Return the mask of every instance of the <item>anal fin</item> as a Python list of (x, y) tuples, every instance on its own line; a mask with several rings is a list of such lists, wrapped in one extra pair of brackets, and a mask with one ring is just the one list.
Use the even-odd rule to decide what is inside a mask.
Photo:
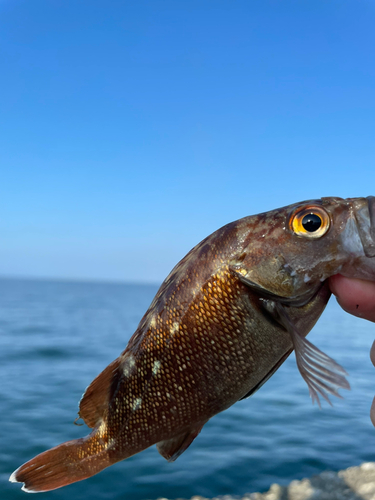
[(99, 424), (108, 405), (110, 399), (113, 380), (121, 361), (119, 357), (93, 380), (86, 390), (79, 404), (79, 415), (90, 428), (93, 428)]
[(167, 461), (172, 462), (176, 460), (190, 445), (200, 432), (203, 426), (207, 422), (202, 422), (186, 431), (171, 438), (160, 442), (156, 446), (158, 451)]

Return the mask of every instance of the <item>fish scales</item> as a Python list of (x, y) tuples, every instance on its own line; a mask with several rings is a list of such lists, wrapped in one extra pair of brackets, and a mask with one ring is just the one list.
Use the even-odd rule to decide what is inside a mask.
[(206, 238), (189, 252), (175, 267), (164, 281), (124, 352), (99, 375), (87, 389), (80, 403), (80, 416), (93, 431), (87, 437), (65, 443), (41, 454), (14, 471), (11, 481), (23, 482), (25, 491), (48, 491), (85, 478), (154, 444), (165, 459), (173, 461), (189, 446), (209, 419), (238, 401), (252, 394), (262, 386), (294, 349), (296, 353), (297, 365), (310, 390), (311, 397), (319, 402), (319, 395), (328, 400), (328, 394), (338, 395), (337, 388), (349, 388), (343, 368), (305, 339), (327, 304), (330, 294), (326, 279), (337, 272), (366, 279), (375, 279), (375, 230), (375, 203), (373, 197), (353, 199), (327, 198), (300, 203), (230, 223)]
[[(237, 241), (238, 228), (236, 224), (231, 225), (200, 245), (194, 253), (199, 252), (199, 266), (189, 271), (184, 261), (171, 273), (174, 277), (168, 290), (157, 296), (142, 324), (143, 329), (149, 323), (146, 334), (141, 335), (140, 349), (137, 353), (139, 369), (135, 377), (139, 383), (141, 373), (142, 386), (136, 391), (132, 390), (128, 382), (121, 384), (121, 393), (116, 395), (113, 408), (109, 412), (114, 418), (108, 421), (114, 435), (120, 433), (125, 420), (132, 441), (123, 440), (121, 444), (130, 453), (137, 452), (152, 440), (158, 442), (168, 438), (173, 427), (178, 434), (195, 423), (202, 421), (202, 414), (207, 419), (228, 407), (247, 393), (253, 382), (262, 379), (269, 370), (269, 359), (276, 354), (281, 357), (292, 345), (288, 334), (280, 343), (269, 342), (261, 336), (256, 340), (247, 334), (256, 324), (257, 320), (248, 297), (247, 288), (230, 273), (225, 257), (228, 240)], [(133, 399), (142, 400), (137, 411), (133, 411)], [(264, 366), (250, 362), (258, 357), (264, 358)], [(160, 363), (158, 373), (154, 375), (152, 367), (156, 363)], [(123, 405), (131, 393), (133, 398), (128, 405)], [(201, 267), (206, 268), (203, 281)], [(166, 384), (169, 389), (168, 396), (164, 393)], [(187, 256), (187, 263), (195, 254)], [(233, 244), (235, 252), (238, 244)], [(264, 319), (261, 313), (260, 323)]]

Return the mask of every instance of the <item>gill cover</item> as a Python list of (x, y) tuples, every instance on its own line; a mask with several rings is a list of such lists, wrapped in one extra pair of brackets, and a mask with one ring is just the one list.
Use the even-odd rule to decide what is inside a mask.
[(368, 203), (360, 205), (354, 199), (355, 211), (355, 216), (358, 230), (362, 245), (363, 245), (363, 250), (367, 258), (368, 257), (375, 257), (375, 197), (370, 196), (366, 198)]
[(251, 231), (252, 237), (250, 244), (244, 249), (242, 260), (233, 261), (230, 266), (231, 271), (245, 284), (264, 297), (273, 300), (277, 300), (287, 305), (299, 306), (308, 302), (317, 292), (321, 286), (320, 276), (311, 279), (311, 271), (326, 253), (326, 247), (330, 243), (324, 240), (330, 235), (333, 222), (330, 211), (324, 207), (321, 199), (298, 204), (278, 210), (256, 216), (254, 227)]

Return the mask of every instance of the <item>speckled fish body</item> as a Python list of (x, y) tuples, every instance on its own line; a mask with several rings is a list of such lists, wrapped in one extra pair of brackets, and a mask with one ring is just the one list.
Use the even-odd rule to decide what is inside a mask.
[[(163, 283), (124, 352), (99, 375), (87, 389), (81, 401), (79, 415), (93, 431), (87, 437), (64, 443), (35, 457), (12, 474), (11, 480), (24, 483), (24, 491), (48, 491), (85, 478), (156, 443), (160, 453), (168, 460), (175, 460), (191, 443), (210, 418), (253, 393), (272, 375), (294, 349), (296, 353), (298, 367), (309, 387), (312, 398), (319, 401), (318, 394), (328, 399), (328, 394), (337, 394), (337, 388), (348, 388), (343, 369), (304, 338), (323, 312), (330, 296), (326, 279), (336, 273), (375, 281), (375, 197), (350, 199), (328, 198), (300, 203), (254, 216), (247, 217), (226, 225), (202, 241), (179, 262)], [(318, 229), (303, 215), (316, 213), (322, 218)]]

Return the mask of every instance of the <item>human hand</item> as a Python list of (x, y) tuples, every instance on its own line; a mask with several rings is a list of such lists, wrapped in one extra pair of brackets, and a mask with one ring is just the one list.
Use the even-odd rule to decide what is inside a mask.
[(375, 282), (349, 278), (339, 275), (334, 275), (329, 280), (330, 289), (336, 297), (339, 304), (345, 311), (358, 317), (366, 319), (375, 323)]
[[(350, 279), (340, 275), (335, 275), (329, 279), (329, 283), (331, 291), (335, 295), (340, 306), (347, 312), (364, 319), (375, 322), (375, 283), (368, 281), (356, 279)], [(375, 427), (375, 399), (374, 397), (370, 412), (370, 417), (373, 424)], [(370, 358), (375, 367), (375, 340), (370, 351)]]

